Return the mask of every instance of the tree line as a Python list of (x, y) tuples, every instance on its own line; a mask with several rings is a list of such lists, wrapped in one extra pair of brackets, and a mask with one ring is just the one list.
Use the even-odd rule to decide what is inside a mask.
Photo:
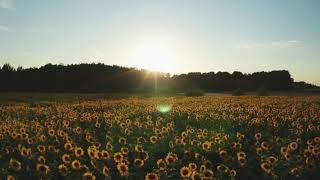
[[(249, 91), (263, 87), (269, 90), (290, 90), (294, 89), (296, 85), (289, 72), (285, 70), (265, 72), (257, 72), (249, 74), (236, 71), (232, 73), (224, 72), (211, 72), (207, 73), (193, 72), (187, 74), (183, 74), (171, 76), (167, 73), (157, 72), (152, 72), (142, 69), (130, 68), (118, 66), (111, 66), (100, 63), (61, 65), (47, 64), (38, 68), (23, 68), (21, 67), (15, 68), (6, 62), (0, 69), (0, 91), (43, 91), (66, 92), (150, 92), (156, 90), (160, 92), (183, 92), (192, 89), (200, 89), (209, 92), (229, 91), (239, 88)], [(316, 86), (304, 83), (299, 83), (299, 87), (306, 86), (309, 88), (315, 88)]]

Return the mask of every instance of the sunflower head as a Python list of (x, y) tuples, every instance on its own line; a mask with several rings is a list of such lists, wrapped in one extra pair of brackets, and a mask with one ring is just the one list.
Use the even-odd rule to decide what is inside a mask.
[(58, 167), (58, 168), (60, 175), (65, 176), (67, 176), (68, 172), (68, 171), (67, 167), (63, 164), (60, 164)]
[(48, 166), (44, 164), (37, 164), (36, 166), (36, 170), (41, 173), (47, 174), (50, 170), (49, 166)]
[(159, 180), (159, 176), (157, 174), (153, 173), (149, 173), (145, 176), (145, 180)]
[(83, 174), (83, 179), (86, 180), (95, 180), (96, 178), (91, 172), (87, 172)]
[(66, 154), (65, 153), (62, 157), (62, 161), (67, 164), (69, 164), (71, 162), (71, 158), (70, 155)]
[(143, 167), (144, 165), (144, 160), (140, 159), (135, 159), (134, 161), (134, 165), (137, 167)]
[(261, 169), (265, 172), (269, 173), (271, 171), (271, 167), (268, 163), (264, 162), (260, 164)]
[(105, 165), (102, 169), (102, 174), (105, 176), (109, 176), (110, 172), (109, 168), (106, 166)]
[(129, 170), (128, 166), (124, 163), (119, 163), (117, 166), (118, 171), (121, 175), (122, 176), (128, 176), (129, 174)]
[(183, 166), (180, 170), (180, 176), (183, 178), (189, 178), (190, 177), (192, 172), (191, 171), (189, 168), (184, 166), (184, 168)]
[(18, 161), (18, 160), (11, 158), (9, 162), (9, 167), (15, 171), (20, 171), (21, 169), (21, 162)]
[(77, 160), (73, 160), (75, 161), (72, 161), (71, 165), (74, 170), (79, 170), (81, 167), (81, 163)]
[(194, 163), (190, 163), (189, 162), (188, 167), (191, 171), (195, 171), (197, 169), (197, 165)]
[(80, 157), (84, 155), (84, 150), (80, 147), (76, 147), (75, 146), (74, 151), (76, 157)]
[(162, 159), (157, 160), (157, 164), (156, 162), (158, 169), (159, 167), (160, 171), (164, 171), (167, 167), (167, 166), (166, 162)]
[(114, 161), (118, 163), (122, 162), (122, 161), (124, 158), (121, 152), (118, 152), (114, 154), (113, 157)]

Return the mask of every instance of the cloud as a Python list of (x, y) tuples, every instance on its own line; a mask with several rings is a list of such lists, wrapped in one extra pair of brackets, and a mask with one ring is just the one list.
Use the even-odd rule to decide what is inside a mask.
[(14, 30), (8, 27), (1, 25), (0, 26), (0, 31), (13, 32)]
[(0, 0), (0, 8), (9, 9), (14, 9), (13, 4), (14, 6), (14, 0)]
[(241, 43), (236, 45), (236, 48), (243, 49), (263, 48), (281, 48), (279, 49), (286, 48), (290, 48), (298, 46), (301, 42), (297, 40), (286, 40), (288, 41), (282, 40), (278, 40), (280, 41), (264, 42), (259, 42)]

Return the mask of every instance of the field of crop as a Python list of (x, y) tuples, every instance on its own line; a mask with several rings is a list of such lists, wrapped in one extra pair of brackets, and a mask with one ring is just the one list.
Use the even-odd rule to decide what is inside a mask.
[(0, 104), (0, 179), (151, 179), (320, 179), (320, 97), (305, 96), (301, 97), (237, 97), (219, 96), (185, 97), (165, 97), (157, 98), (143, 97), (83, 99), (68, 101), (41, 101), (6, 103)]

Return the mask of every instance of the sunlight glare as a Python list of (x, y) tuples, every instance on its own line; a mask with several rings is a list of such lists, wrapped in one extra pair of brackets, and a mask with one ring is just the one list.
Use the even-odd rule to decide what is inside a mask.
[(145, 69), (155, 71), (173, 73), (177, 72), (177, 63), (179, 56), (178, 58), (177, 48), (171, 43), (160, 40), (150, 40), (142, 42), (135, 47), (132, 57), (133, 63), (134, 61), (134, 66)]

